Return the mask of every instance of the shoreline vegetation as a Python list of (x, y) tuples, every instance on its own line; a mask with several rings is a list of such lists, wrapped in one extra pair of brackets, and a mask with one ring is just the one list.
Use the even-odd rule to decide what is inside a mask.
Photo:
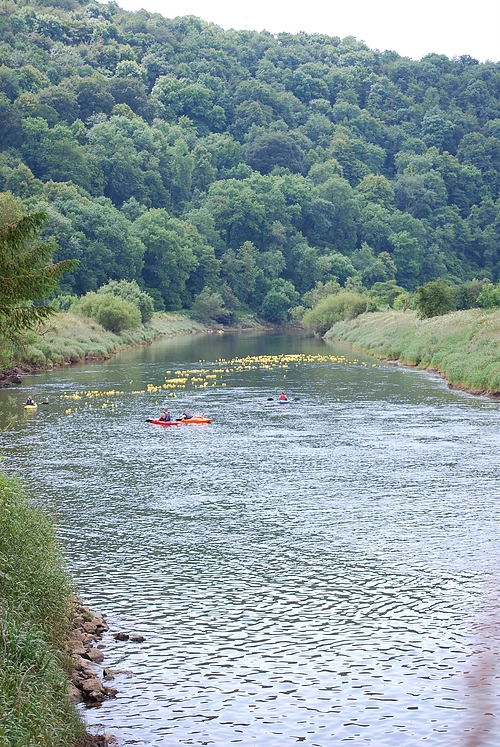
[(3, 370), (7, 379), (12, 372), (21, 374), (43, 369), (50, 369), (65, 365), (83, 363), (90, 360), (107, 360), (115, 354), (128, 348), (151, 344), (154, 340), (170, 336), (202, 332), (207, 331), (206, 327), (183, 314), (171, 313), (155, 314), (149, 322), (132, 329), (127, 329), (117, 333), (107, 330), (92, 318), (72, 312), (58, 312), (46, 323), (41, 331), (31, 331), (25, 334), (22, 344), (14, 351), (4, 357)]
[[(150, 344), (156, 340), (177, 335), (207, 333), (219, 331), (220, 325), (214, 327), (196, 321), (182, 313), (169, 312), (155, 314), (150, 321), (135, 328), (116, 333), (107, 330), (92, 318), (70, 312), (58, 312), (46, 324), (42, 332), (28, 332), (22, 344), (16, 352), (4, 357), (0, 374), (0, 388), (21, 384), (21, 376), (37, 371), (67, 365), (84, 363), (88, 361), (107, 360), (117, 353), (126, 349)], [(253, 317), (247, 317), (233, 327), (223, 327), (226, 331), (234, 329), (262, 328), (261, 324)]]
[(17, 479), (0, 474), (0, 583), (2, 652), (0, 658), (0, 743), (28, 747), (82, 747), (90, 743), (85, 733), (85, 727), (72, 702), (69, 693), (69, 678), (71, 670), (71, 659), (67, 646), (70, 637), (73, 602), (73, 589), (51, 521), (42, 510), (29, 504)]
[(447, 381), (450, 388), (462, 390), (472, 394), (500, 398), (500, 311), (487, 311), (480, 309), (468, 309), (426, 319), (419, 319), (414, 311), (392, 311), (366, 313), (348, 321), (336, 322), (324, 335), (325, 339), (349, 343), (364, 352), (386, 361), (397, 361), (404, 365), (439, 373)]
[[(86, 731), (85, 723), (75, 707), (76, 702), (93, 705), (116, 695), (116, 688), (105, 686), (96, 668), (103, 660), (101, 636), (109, 628), (101, 615), (93, 612), (75, 595), (70, 574), (66, 567), (53, 523), (43, 510), (30, 503), (19, 480), (0, 473), (0, 638), (2, 642), (0, 657), (0, 744), (24, 747), (111, 747), (117, 743), (112, 734), (92, 735)], [(112, 674), (104, 679), (113, 679), (113, 670), (107, 670)]]

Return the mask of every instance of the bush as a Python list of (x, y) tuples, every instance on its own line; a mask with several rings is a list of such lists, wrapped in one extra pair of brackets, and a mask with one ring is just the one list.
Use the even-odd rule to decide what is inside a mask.
[(321, 300), (316, 307), (308, 311), (304, 316), (302, 322), (304, 326), (313, 328), (318, 333), (323, 335), (334, 323), (344, 320), (352, 319), (366, 311), (368, 299), (366, 296), (346, 291), (342, 291), (334, 295), (328, 296)]
[(79, 307), (82, 313), (94, 319), (106, 329), (117, 334), (123, 330), (135, 328), (141, 324), (141, 314), (139, 310), (136, 306), (113, 295), (104, 294), (100, 295), (96, 293), (90, 292), (80, 300)]
[(456, 309), (455, 292), (454, 288), (447, 285), (442, 279), (438, 279), (418, 288), (417, 293), (416, 305), (418, 316), (422, 319), (446, 314)]
[(491, 283), (486, 283), (483, 287), (480, 293), (477, 297), (476, 301), (479, 306), (486, 309), (500, 307), (500, 286), (496, 286)]
[(478, 304), (478, 299), (483, 289), (488, 283), (488, 281), (475, 279), (460, 285), (455, 289), (455, 301), (457, 310), (464, 310), (476, 307)]
[(223, 324), (231, 323), (234, 319), (234, 313), (226, 308), (224, 301), (220, 293), (215, 292), (208, 288), (204, 288), (194, 301), (191, 311), (193, 318), (198, 320), (206, 324), (218, 323)]
[(100, 287), (97, 293), (100, 295), (112, 295), (121, 299), (137, 307), (141, 314), (141, 320), (143, 324), (151, 320), (155, 307), (155, 303), (151, 295), (141, 290), (136, 281), (128, 281), (124, 280), (116, 281), (112, 280), (105, 285)]
[(61, 312), (69, 311), (74, 304), (78, 302), (78, 296), (69, 294), (62, 294), (52, 299), (51, 304), (56, 311), (63, 311)]

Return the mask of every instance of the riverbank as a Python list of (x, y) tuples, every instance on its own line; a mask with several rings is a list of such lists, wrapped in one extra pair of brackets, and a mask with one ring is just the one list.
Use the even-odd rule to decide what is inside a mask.
[(85, 727), (72, 702), (68, 690), (68, 680), (72, 664), (66, 647), (71, 628), (73, 589), (51, 522), (41, 510), (29, 504), (18, 481), (0, 474), (0, 553), (1, 565), (0, 582), (2, 654), (0, 660), (0, 744), (30, 747), (65, 747), (88, 744)]
[(437, 372), (448, 381), (449, 387), (463, 390), (478, 395), (500, 396), (500, 310), (491, 312), (478, 309), (471, 309), (422, 320), (412, 311), (401, 312), (395, 311), (366, 313), (353, 320), (336, 323), (326, 334), (324, 338), (350, 343), (361, 350), (381, 359), (398, 361), (403, 364)]
[[(80, 364), (88, 361), (107, 360), (117, 353), (128, 348), (148, 345), (161, 338), (188, 334), (211, 333), (221, 331), (220, 327), (213, 328), (191, 319), (186, 313), (159, 313), (154, 315), (151, 321), (135, 329), (114, 333), (106, 330), (94, 320), (79, 314), (68, 312), (59, 312), (51, 318), (42, 332), (29, 332), (23, 345), (0, 373), (0, 388), (20, 385), (23, 376), (38, 370), (55, 368), (63, 365)], [(228, 331), (265, 328), (258, 320), (250, 316), (242, 319), (236, 326), (222, 330)]]

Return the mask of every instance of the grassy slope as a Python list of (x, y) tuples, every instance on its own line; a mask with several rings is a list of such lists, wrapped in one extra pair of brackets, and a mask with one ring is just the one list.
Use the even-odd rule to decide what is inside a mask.
[(156, 314), (149, 323), (132, 330), (127, 330), (117, 334), (107, 331), (95, 321), (86, 317), (71, 313), (59, 313), (50, 320), (43, 334), (29, 334), (22, 356), (22, 361), (40, 365), (59, 364), (65, 362), (82, 362), (86, 359), (95, 358), (107, 358), (121, 349), (147, 343), (157, 338), (170, 335), (185, 334), (204, 331), (205, 327), (182, 314)]
[(84, 726), (68, 696), (68, 674), (63, 663), (68, 659), (64, 652), (69, 628), (72, 588), (51, 523), (42, 511), (30, 505), (24, 497), (19, 482), (0, 474), (0, 597), (1, 605), (0, 628), (1, 649), (0, 654), (0, 747), (73, 747), (84, 742)]
[(475, 393), (487, 393), (500, 394), (500, 311), (488, 312), (478, 309), (472, 309), (423, 320), (419, 320), (414, 312), (401, 312), (393, 311), (364, 314), (350, 321), (336, 323), (327, 333), (325, 337), (349, 342), (369, 353), (385, 359), (397, 359), (406, 364), (436, 370), (455, 388), (463, 388)]

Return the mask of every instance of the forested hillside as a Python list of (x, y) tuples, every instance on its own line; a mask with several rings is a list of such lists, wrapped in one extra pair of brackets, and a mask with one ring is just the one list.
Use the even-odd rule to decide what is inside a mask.
[(354, 38), (227, 31), (193, 17), (170, 19), (144, 11), (129, 13), (115, 5), (75, 0), (4, 0), (0, 8), (0, 190), (22, 198), (28, 212), (45, 211), (49, 216), (48, 232), (59, 243), (55, 259), (77, 258), (80, 265), (63, 279), (64, 292), (81, 295), (114, 279), (136, 280), (155, 300), (158, 309), (190, 308), (198, 294), (217, 294), (229, 310), (247, 308), (277, 322), (317, 284), (335, 281), (353, 290), (388, 281), (410, 290), (439, 277), (457, 284), (473, 278), (499, 280), (500, 208), (500, 64), (431, 54), (416, 62), (392, 52), (376, 52)]

